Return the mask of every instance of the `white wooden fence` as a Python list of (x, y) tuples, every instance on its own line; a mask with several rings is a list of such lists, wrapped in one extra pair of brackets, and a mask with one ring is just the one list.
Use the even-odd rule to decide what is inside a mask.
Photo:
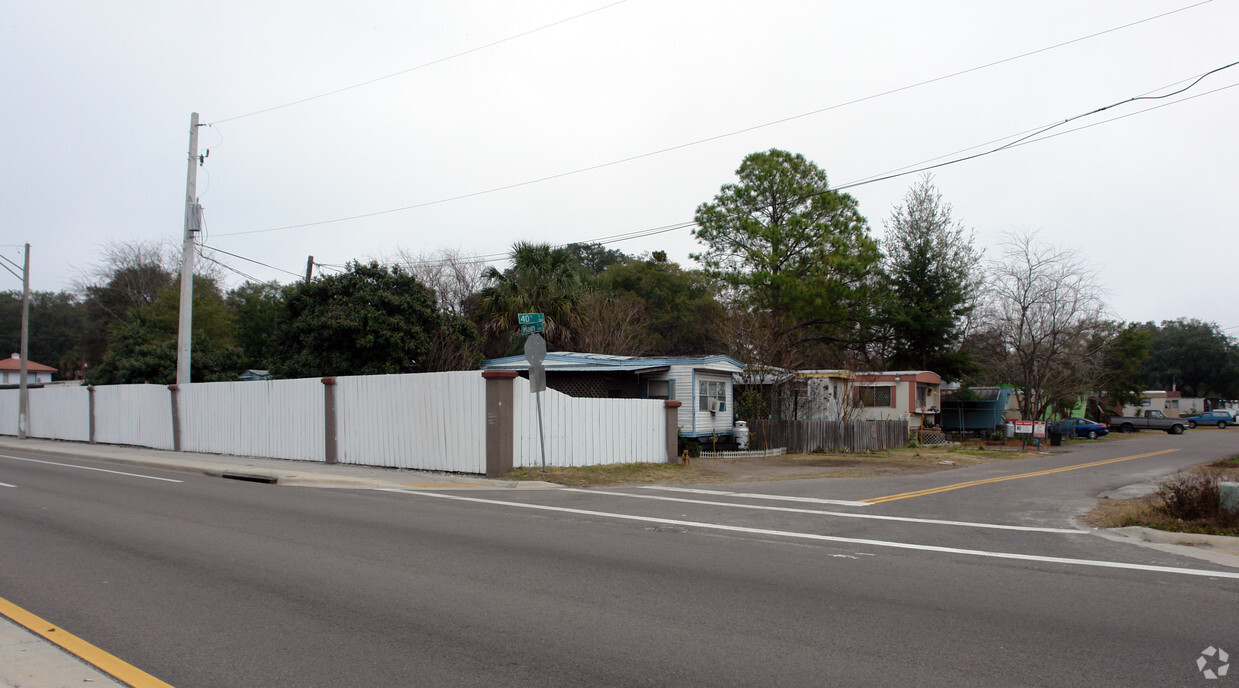
[(90, 437), (89, 416), (90, 408), (89, 390), (83, 387), (53, 387), (30, 391), (39, 393), (30, 395), (29, 401), (30, 435), (60, 440), (79, 441), (89, 441)]
[(313, 461), (325, 461), (323, 385), (318, 378), (278, 381), (196, 383), (183, 387), (178, 394), (182, 432), (182, 449), (186, 451)]
[[(664, 404), (658, 400), (576, 398), (548, 388), (540, 394), (546, 446), (546, 462), (548, 466), (579, 466), (601, 464), (646, 462), (665, 462), (667, 458)], [(516, 467), (541, 466), (542, 457), (540, 447), (536, 405), (527, 378), (514, 378), (514, 415), (515, 437), (513, 462)]]
[(19, 434), (19, 399), (18, 390), (0, 390), (0, 434), (15, 436)]
[[(172, 402), (175, 398), (181, 451), (315, 461), (327, 461), (328, 417), (334, 418), (336, 458), (341, 463), (466, 473), (487, 473), (487, 411), (486, 382), (479, 371), (405, 375), (337, 377), (331, 386), (318, 379), (187, 384), (175, 393), (162, 385), (118, 385), (93, 387), (93, 441), (172, 450), (176, 442)], [(661, 400), (577, 399), (549, 389), (542, 396), (547, 465), (570, 466), (667, 460), (665, 412)], [(85, 387), (49, 387), (29, 389), (29, 437), (91, 442), (91, 390)], [(517, 378), (513, 381), (513, 466), (541, 465), (537, 415), (527, 379)], [(18, 435), (18, 389), (0, 390), (0, 435)], [(328, 409), (328, 394), (335, 408)]]
[(339, 389), (339, 461), (345, 463), (470, 473), (486, 473), (485, 384), (479, 372), (466, 371), (412, 375), (360, 376), (336, 378)]
[[(102, 443), (141, 446), (169, 450), (174, 448), (170, 392), (166, 386), (145, 384), (133, 385), (99, 386), (95, 388), (95, 440)], [(32, 412), (32, 431), (34, 426), (33, 415), (34, 399), (51, 389), (29, 389)], [(65, 419), (65, 422), (78, 423), (77, 419)]]

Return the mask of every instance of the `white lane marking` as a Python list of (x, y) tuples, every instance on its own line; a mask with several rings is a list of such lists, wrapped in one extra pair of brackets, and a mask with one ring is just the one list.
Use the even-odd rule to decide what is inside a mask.
[(111, 470), (56, 462), (32, 459), (0, 454), (0, 458), (50, 465), (80, 469), (134, 477), (147, 479), (177, 483), (182, 483), (183, 481), (173, 479)]
[(1220, 578), (1239, 579), (1239, 571), (1219, 571), (1047, 556), (977, 550), (918, 544), (755, 528), (587, 510), (489, 499), (394, 488), (378, 488), (382, 491), (460, 501), (617, 519), (761, 535), (931, 552), (1034, 562), (1132, 570)]
[(1069, 534), (1079, 534), (1089, 532), (1084, 530), (968, 522), (847, 512), (841, 512), (785, 507), (755, 505), (659, 496), (574, 488), (562, 488), (558, 491), (565, 491), (667, 501), (725, 507), (833, 516), (849, 518), (881, 520), (992, 529)]
[(0, 486), (13, 488), (17, 487), (14, 485), (6, 483), (0, 483)]
[(868, 502), (801, 497), (773, 495), (754, 493), (742, 493), (689, 488), (679, 488), (663, 486), (654, 486), (640, 486), (644, 489), (681, 492), (713, 495), (784, 501), (801, 502), (847, 506), (869, 507), (874, 505)]

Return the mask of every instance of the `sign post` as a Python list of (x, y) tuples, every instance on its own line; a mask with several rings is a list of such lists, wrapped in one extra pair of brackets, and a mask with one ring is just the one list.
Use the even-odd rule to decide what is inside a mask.
[[(526, 359), (529, 363), (530, 387), (535, 399), (538, 423), (542, 466), (542, 471), (546, 470), (545, 443), (540, 398), (540, 394), (545, 388), (545, 370), (543, 365), (546, 355), (546, 342), (540, 334), (533, 332), (526, 341), (524, 350)], [(540, 332), (542, 325), (542, 314), (520, 314), (522, 329), (527, 326), (534, 326), (534, 322), (525, 323), (526, 316), (537, 316), (536, 326)]]

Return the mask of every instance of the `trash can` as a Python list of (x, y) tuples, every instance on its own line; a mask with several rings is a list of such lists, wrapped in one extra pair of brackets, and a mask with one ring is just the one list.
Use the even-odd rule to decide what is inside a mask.
[(1063, 434), (1057, 426), (1052, 426), (1049, 432), (1050, 446), (1061, 446), (1062, 444)]
[(749, 430), (746, 421), (736, 421), (733, 431), (734, 439), (740, 450), (745, 450), (748, 448), (749, 436)]

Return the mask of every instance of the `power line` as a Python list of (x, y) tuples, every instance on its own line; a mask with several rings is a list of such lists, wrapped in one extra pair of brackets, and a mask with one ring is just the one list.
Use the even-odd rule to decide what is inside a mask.
[[(894, 171), (840, 185), (799, 198), (798, 202), (826, 193), (835, 192), (972, 160), (1011, 148), (1037, 142), (1176, 104), (1238, 86), (1234, 84), (1153, 107), (1046, 136), (1047, 132), (1076, 120), (1110, 110), (1119, 106), (1143, 100), (1160, 100), (1184, 93), (1211, 75), (1239, 65), (1238, 61), (1208, 71), (1190, 80), (1179, 80), (1176, 84), (1191, 81), (1187, 85), (1175, 91), (1157, 96), (1145, 95), (1136, 96), (1077, 115), (1058, 122), (1014, 135), (1021, 137), (992, 149), (939, 163), (909, 169), (905, 166)], [(661, 234), (694, 226), (694, 220), (628, 232), (569, 243), (605, 245)], [(455, 263), (464, 265), (490, 263), (506, 257), (511, 253), (477, 255), (461, 262), (450, 258), (425, 261), (407, 261), (406, 264), (431, 266)], [(213, 247), (206, 248), (301, 278), (299, 274)], [(343, 269), (335, 264), (314, 263), (321, 267)], [(973, 146), (962, 150), (971, 150), (980, 146)], [(1012, 138), (1008, 136), (994, 141)]]
[[(1066, 119), (1036, 130), (1001, 146), (975, 154), (913, 169), (871, 178), (834, 187), (828, 191), (837, 191), (948, 166), (985, 156), (1027, 143), (1045, 140), (1057, 135), (1041, 136), (1049, 131), (1079, 119), (1090, 116), (1127, 104), (1143, 100), (1159, 100), (1183, 93), (1201, 82), (1205, 78), (1216, 73), (1239, 65), (1237, 61), (1209, 71), (1201, 75), (1186, 86), (1176, 91), (1158, 96), (1141, 95), (1098, 108)], [(1143, 110), (1107, 120), (1106, 122), (1144, 113), (1159, 108), (1148, 108)], [(1168, 104), (1179, 103), (1200, 96), (1191, 96)], [(1075, 131), (1105, 123), (1101, 122), (1071, 130)], [(1227, 86), (1208, 92), (1212, 93), (1231, 87)]]
[[(1118, 116), (1099, 122), (1085, 125), (1066, 131), (1040, 136), (1064, 124), (1111, 109), (1118, 106), (1141, 100), (1158, 100), (1180, 94), (1196, 85), (1209, 75), (1239, 65), (1235, 62), (1209, 71), (1191, 80), (1180, 80), (1175, 84), (1191, 81), (1188, 85), (1176, 91), (1159, 96), (1137, 96), (1078, 115), (1071, 117), (1059, 122), (997, 139), (989, 143), (1020, 136), (1016, 140), (989, 150), (931, 165), (920, 166), (910, 169), (905, 166), (892, 171), (854, 181), (800, 198), (798, 202), (816, 196), (909, 175), (971, 160), (1015, 147), (1034, 143), (1173, 105), (1238, 86), (1234, 84), (1139, 111)], [(688, 221), (679, 223), (571, 243), (605, 245), (669, 232), (694, 226), (696, 221)], [(505, 253), (470, 258), (460, 264), (477, 264), (493, 262), (484, 258), (493, 256), (497, 260), (511, 254)], [(443, 259), (436, 261), (417, 261), (412, 264), (424, 265), (449, 264), (452, 259)], [(962, 150), (966, 151), (990, 144), (979, 144)]]
[(256, 264), (265, 267), (282, 272), (300, 278), (302, 274), (297, 273), (280, 268), (266, 263), (210, 246), (202, 244), (202, 248), (208, 249), (214, 251)]
[[(1012, 148), (1042, 141), (1177, 104), (1239, 86), (1234, 84), (1141, 110), (1045, 136), (1038, 136), (1069, 122), (1112, 109), (1117, 106), (1141, 100), (1157, 100), (1183, 93), (1211, 74), (1239, 65), (1235, 62), (1209, 71), (1193, 79), (1181, 80), (1175, 84), (1190, 81), (1189, 85), (1174, 92), (1158, 96), (1141, 95), (1068, 118), (1060, 122), (1024, 131), (930, 159), (932, 161), (1018, 136), (1017, 140), (983, 152), (928, 166), (919, 163), (833, 187), (827, 190), (802, 197), (797, 202), (820, 195), (887, 180), (974, 159)], [(606, 245), (662, 234), (695, 226), (696, 222), (692, 220), (678, 223), (572, 242), (569, 244)], [(403, 262), (409, 265), (433, 266), (454, 264), (465, 265), (477, 265), (500, 261), (510, 256), (510, 252), (469, 256), (462, 260), (447, 258)], [(208, 248), (298, 277), (302, 275), (212, 247)], [(315, 262), (316, 266), (342, 271), (348, 266)]]
[[(672, 224), (593, 239), (574, 241), (564, 244), (552, 245), (556, 248), (562, 248), (572, 244), (587, 245), (608, 245), (634, 239), (657, 235), (679, 230), (696, 225), (694, 221)], [(460, 260), (453, 258), (407, 261), (403, 264), (430, 266), (457, 264), (464, 265), (489, 263), (504, 259), (510, 256), (512, 252), (496, 253), (477, 256), (470, 256)]]
[(574, 175), (606, 168), (731, 137), (846, 107), (960, 76), (1122, 30), (1211, 3), (1214, 0), (1204, 0), (1190, 5), (1122, 25), (984, 64), (814, 110), (656, 150), (524, 181), (389, 209), (318, 221), (221, 234), (215, 236), (237, 236), (311, 227), (363, 219), (422, 208), (537, 184)]
[(225, 263), (205, 254), (199, 248), (199, 257), (206, 261), (210, 262), (234, 273), (252, 282), (260, 283), (264, 281), (239, 270)]
[(575, 20), (622, 4), (628, 0), (619, 0), (610, 4), (563, 19), (486, 44), (411, 67), (390, 74), (279, 105), (265, 108), (248, 113), (229, 117), (213, 121), (208, 126), (233, 121), (301, 104), (369, 85), (484, 50)]

